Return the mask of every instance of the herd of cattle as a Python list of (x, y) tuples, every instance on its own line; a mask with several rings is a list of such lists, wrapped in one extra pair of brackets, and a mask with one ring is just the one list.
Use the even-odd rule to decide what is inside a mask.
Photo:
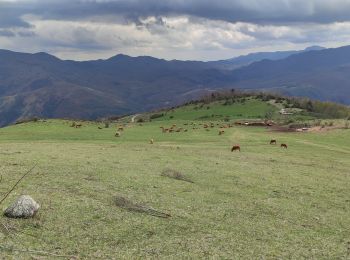
[[(202, 128), (206, 130), (206, 131), (210, 131), (211, 128), (215, 128), (215, 126), (219, 127), (218, 135), (222, 135), (226, 133), (224, 129), (233, 127), (234, 124), (230, 123), (226, 124), (214, 123), (213, 122), (207, 123), (196, 123), (192, 122), (190, 123), (185, 123), (184, 122), (183, 127), (178, 127), (177, 124), (173, 124), (173, 125), (167, 128), (162, 126), (160, 126), (162, 133), (173, 133), (188, 132), (188, 128), (192, 128), (194, 130), (200, 129)], [(126, 126), (127, 125), (122, 125), (124, 126), (118, 126), (117, 131), (115, 134), (115, 137), (121, 137), (123, 131)], [(231, 152), (236, 151), (241, 151), (241, 148), (239, 144), (234, 144), (231, 149)], [(71, 126), (72, 127), (79, 128), (83, 125), (82, 124), (78, 124), (74, 122), (73, 122)], [(270, 141), (270, 145), (275, 145), (277, 144), (277, 140), (273, 139), (271, 140)], [(287, 149), (288, 148), (287, 144), (281, 142), (280, 147), (283, 148)], [(149, 142), (150, 144), (154, 144), (154, 139), (152, 138)], [(99, 126), (98, 129), (103, 129), (103, 128)], [(140, 127), (143, 124), (139, 124)]]
[[(233, 127), (233, 124), (224, 124), (209, 122), (211, 123), (199, 123), (197, 124), (192, 122), (189, 124), (184, 122), (184, 126), (188, 127), (188, 126), (192, 127), (193, 130), (199, 129), (201, 127), (207, 131), (210, 131), (210, 128), (214, 128), (215, 126), (219, 126), (219, 130), (218, 134), (222, 136), (225, 132), (225, 130), (224, 129)], [(187, 132), (189, 130), (186, 128), (179, 127), (179, 129), (175, 123), (171, 127), (167, 128), (166, 128), (162, 126), (160, 127), (163, 133), (183, 132)], [(239, 144), (232, 145), (231, 152), (236, 151), (241, 151), (241, 148)], [(276, 145), (277, 141), (273, 138), (270, 142), (271, 145)], [(288, 148), (287, 144), (283, 143), (280, 144), (281, 148), (285, 148), (286, 149)], [(152, 143), (153, 145), (154, 141), (152, 138), (150, 141), (151, 145)]]

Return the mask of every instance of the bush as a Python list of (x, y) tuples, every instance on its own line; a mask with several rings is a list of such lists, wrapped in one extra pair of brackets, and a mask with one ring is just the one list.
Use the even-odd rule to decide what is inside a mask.
[(316, 126), (320, 126), (321, 124), (321, 120), (316, 120), (314, 124)]
[(36, 122), (40, 119), (36, 117), (31, 117), (33, 118), (27, 118), (21, 119), (16, 121), (15, 124), (19, 124), (31, 122)]
[(162, 113), (155, 113), (157, 114), (152, 114), (150, 117), (150, 119), (156, 119), (164, 116), (164, 114)]

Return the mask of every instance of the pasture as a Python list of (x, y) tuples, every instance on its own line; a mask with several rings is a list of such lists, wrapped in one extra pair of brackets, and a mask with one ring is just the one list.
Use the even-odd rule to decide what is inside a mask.
[[(1, 193), (5, 193), (26, 170), (36, 164), (36, 168), (1, 205), (2, 211), (20, 194), (29, 194), (42, 206), (34, 219), (8, 219), (2, 216), (0, 258), (13, 259), (45, 259), (57, 257), (65, 259), (164, 259), (199, 258), (222, 259), (345, 259), (350, 257), (350, 130), (341, 129), (318, 133), (291, 133), (273, 132), (263, 127), (246, 127), (236, 126), (226, 129), (221, 136), (217, 125), (207, 131), (201, 127), (193, 129), (189, 126), (191, 118), (187, 115), (182, 118), (170, 120), (162, 119), (140, 125), (136, 123), (127, 124), (119, 137), (114, 136), (119, 125), (111, 123), (109, 128), (97, 129), (104, 125), (93, 122), (83, 122), (81, 128), (71, 128), (71, 121), (53, 120), (26, 123), (0, 129)], [(123, 196), (136, 203), (141, 203), (171, 215), (168, 219), (119, 208), (115, 203), (116, 196)], [(164, 176), (164, 168), (180, 172), (193, 182), (184, 181)], [(187, 132), (162, 133), (160, 126), (169, 127), (174, 124), (183, 128), (189, 128)], [(233, 144), (239, 144), (242, 152), (230, 151)], [(277, 139), (277, 145), (270, 145), (270, 139)], [(288, 143), (288, 149), (280, 148), (281, 143)]]

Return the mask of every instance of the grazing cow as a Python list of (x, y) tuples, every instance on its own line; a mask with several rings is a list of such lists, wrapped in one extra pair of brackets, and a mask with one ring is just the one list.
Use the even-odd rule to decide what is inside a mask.
[(116, 132), (115, 135), (115, 137), (120, 137), (121, 135), (121, 133), (120, 132)]
[(78, 128), (82, 127), (82, 124), (75, 124), (75, 128)]
[(221, 135), (225, 133), (224, 129), (223, 131), (222, 129), (220, 132), (219, 130), (219, 135)]
[(275, 139), (271, 139), (273, 140), (270, 140), (270, 145), (273, 144), (275, 144), (276, 146), (277, 142)]
[(154, 139), (150, 139), (150, 144), (153, 144), (154, 143)]
[(119, 131), (124, 131), (124, 128), (123, 127), (119, 127), (118, 130)]
[(283, 148), (287, 149), (287, 144), (282, 143), (281, 146)]
[(231, 148), (231, 152), (235, 151), (239, 151), (240, 153), (240, 146), (239, 145), (235, 145)]
[(98, 127), (98, 129), (104, 129), (102, 127)]

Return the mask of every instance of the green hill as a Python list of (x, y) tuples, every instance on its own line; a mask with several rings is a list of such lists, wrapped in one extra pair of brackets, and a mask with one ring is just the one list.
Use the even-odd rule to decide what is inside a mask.
[(217, 92), (196, 101), (191, 101), (184, 105), (151, 113), (146, 113), (136, 117), (142, 121), (147, 121), (151, 120), (156, 121), (179, 120), (223, 121), (256, 120), (273, 120), (278, 124), (286, 125), (296, 123), (303, 123), (323, 119), (345, 119), (350, 118), (350, 107), (334, 103), (317, 101), (304, 98), (293, 98), (270, 94), (261, 93), (233, 92)]
[[(350, 218), (350, 208), (349, 204), (350, 130), (344, 128), (346, 121), (325, 118), (321, 124), (333, 122), (338, 128), (302, 133), (292, 133), (276, 131), (262, 127), (235, 126), (235, 120), (262, 119), (267, 115), (277, 120), (280, 109), (276, 104), (256, 98), (247, 98), (243, 103), (239, 102), (224, 105), (222, 99), (202, 106), (203, 101), (162, 112), (164, 116), (142, 123), (130, 123), (130, 117), (109, 124), (107, 129), (104, 123), (86, 121), (76, 122), (83, 125), (79, 128), (71, 127), (73, 121), (57, 120), (37, 120), (0, 129), (0, 146), (1, 174), (0, 191), (3, 195), (26, 170), (37, 164), (35, 171), (24, 179), (16, 189), (0, 206), (3, 210), (20, 194), (29, 194), (42, 205), (34, 219), (8, 219), (1, 216), (1, 233), (0, 258), (9, 259), (51, 258), (55, 256), (74, 259), (124, 259), (145, 258), (164, 259), (201, 258), (250, 259), (258, 257), (269, 259), (281, 258), (294, 259), (347, 259)], [(149, 207), (172, 216), (167, 218), (157, 218)], [(241, 145), (241, 152), (230, 152), (233, 143)], [(161, 127), (183, 130), (163, 133)], [(136, 120), (149, 118), (151, 114), (136, 116)], [(213, 127), (204, 128), (204, 124), (216, 121)], [(277, 145), (269, 145), (271, 139), (277, 139)], [(288, 149), (280, 148), (280, 143), (287, 143)], [(114, 134), (122, 127), (120, 138)], [(178, 180), (184, 177), (194, 183)], [(223, 135), (217, 134), (224, 129)]]

